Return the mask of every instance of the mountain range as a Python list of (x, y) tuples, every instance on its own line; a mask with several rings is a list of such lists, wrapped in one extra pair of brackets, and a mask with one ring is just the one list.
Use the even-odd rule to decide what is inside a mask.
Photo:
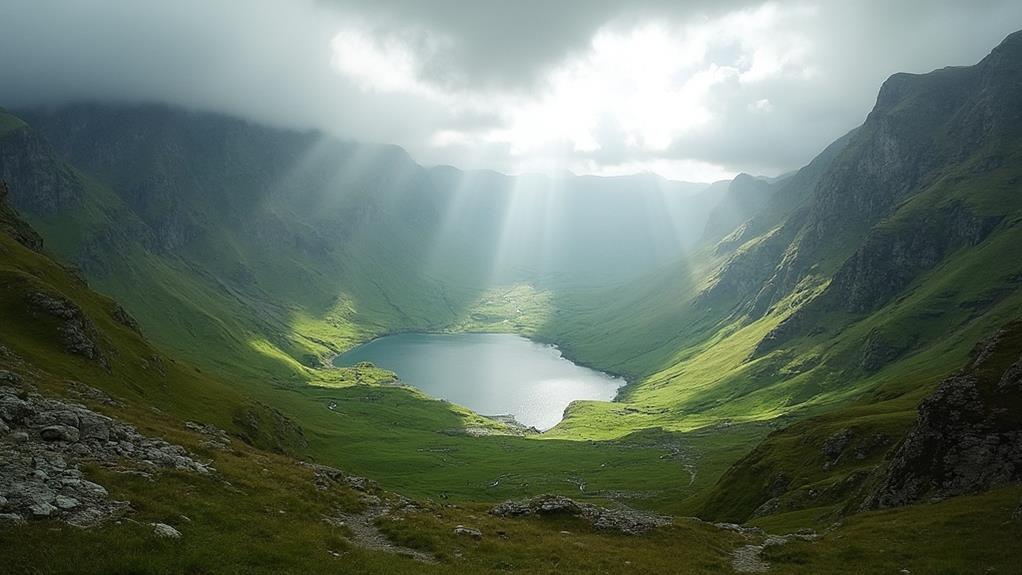
[[(59, 571), (57, 555), (79, 557), (81, 572), (328, 572), (343, 561), (350, 572), (726, 572), (845, 573), (1012, 572), (1014, 543), (1022, 533), (1022, 379), (1022, 37), (1013, 33), (977, 65), (890, 76), (865, 120), (797, 171), (774, 179), (743, 174), (715, 185), (674, 182), (652, 175), (617, 177), (519, 175), (419, 166), (401, 149), (252, 124), (239, 119), (163, 106), (88, 103), (0, 112), (0, 306), (1, 449), (0, 538), (14, 572)], [(376, 336), (405, 332), (501, 331), (556, 344), (567, 357), (629, 380), (614, 402), (574, 401), (556, 428), (537, 436), (393, 383), (393, 374), (374, 366), (328, 367), (332, 356)], [(499, 501), (544, 495), (545, 499), (509, 507)], [(49, 532), (62, 520), (90, 525)]]

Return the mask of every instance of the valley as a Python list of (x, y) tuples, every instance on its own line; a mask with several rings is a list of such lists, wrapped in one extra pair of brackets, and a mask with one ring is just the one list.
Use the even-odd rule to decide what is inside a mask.
[[(730, 573), (1009, 573), (1018, 567), (1014, 544), (1022, 534), (1022, 464), (1018, 464), (1022, 399), (1022, 32), (1015, 32), (977, 64), (889, 77), (865, 120), (798, 169), (772, 179), (745, 174), (707, 185), (656, 176), (504, 175), (493, 171), (421, 166), (401, 147), (362, 143), (164, 104), (86, 103), (0, 110), (0, 450), (0, 572), (361, 573)], [(87, 528), (73, 527), (82, 505), (102, 507), (103, 518)], [(94, 418), (125, 436), (126, 445), (85, 432)], [(105, 494), (66, 505), (83, 477)], [(155, 525), (167, 526), (178, 535), (153, 536)]]

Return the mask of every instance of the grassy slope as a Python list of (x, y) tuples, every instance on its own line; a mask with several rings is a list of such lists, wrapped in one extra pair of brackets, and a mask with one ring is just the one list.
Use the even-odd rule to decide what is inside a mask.
[[(148, 285), (165, 302), (149, 321), (167, 321), (185, 301), (216, 335), (181, 327), (167, 343), (198, 342), (186, 352), (225, 371), (272, 379), (277, 386), (251, 391), (302, 421), (313, 441), (307, 454), (324, 461), (337, 461), (419, 497), (448, 496), (460, 501), (487, 500), (542, 490), (575, 491), (571, 481), (585, 480), (590, 491), (626, 490), (648, 493), (642, 504), (683, 513), (701, 508), (711, 516), (744, 519), (761, 503), (768, 471), (794, 473), (798, 487), (828, 489), (859, 468), (824, 473), (801, 466), (827, 436), (848, 427), (897, 435), (910, 423), (915, 403), (942, 376), (956, 367), (974, 342), (1020, 312), (1017, 213), (1013, 212), (981, 246), (950, 255), (878, 312), (865, 317), (835, 314), (819, 319), (832, 327), (820, 337), (796, 339), (780, 350), (751, 360), (756, 344), (800, 303), (790, 297), (761, 318), (733, 316), (728, 309), (703, 309), (681, 294), (700, 292), (723, 258), (708, 250), (644, 283), (619, 287), (610, 299), (606, 293), (553, 293), (517, 288), (527, 313), (508, 319), (499, 297), (465, 288), (436, 287), (454, 295), (455, 306), (427, 290), (403, 294), (398, 303), (380, 285), (402, 285), (409, 254), (368, 250), (373, 236), (351, 238), (349, 268), (331, 271), (376, 278), (338, 299), (312, 288), (302, 293), (304, 307), (267, 305), (264, 294), (246, 292), (161, 260), (171, 272), (143, 270), (139, 278), (111, 290), (139, 293), (138, 285)], [(474, 439), (444, 435), (451, 422), (470, 418), (405, 391), (345, 386), (319, 389), (296, 385), (307, 379), (344, 380), (343, 376), (309, 370), (294, 361), (308, 353), (320, 354), (378, 333), (408, 329), (505, 329), (510, 319), (514, 330), (561, 343), (567, 354), (633, 378), (622, 403), (576, 403), (563, 423), (539, 441), (513, 438)], [(923, 191), (872, 230), (878, 235), (909, 224), (918, 213), (954, 201), (965, 201), (974, 211), (1000, 214), (1014, 201), (1016, 174), (1000, 171), (978, 179), (967, 163)], [(736, 480), (721, 492), (704, 491), (744, 452), (777, 425), (827, 412), (789, 428), (809, 439), (786, 443), (775, 435), (764, 446), (767, 462), (751, 471), (748, 484)], [(925, 334), (906, 355), (873, 374), (858, 367), (863, 339), (875, 329), (899, 336)], [(253, 288), (288, 294), (281, 272), (294, 271), (307, 286), (327, 285), (336, 275), (305, 282), (321, 271), (298, 266), (286, 252), (282, 259), (251, 266), (266, 271)], [(254, 261), (261, 256), (224, 238), (206, 238), (215, 262)], [(846, 245), (826, 258), (813, 289), (820, 289), (852, 248)], [(235, 339), (236, 343), (211, 359), (206, 338)], [(680, 446), (689, 459), (663, 462), (664, 445)], [(842, 499), (840, 493), (820, 506), (824, 518)], [(258, 308), (260, 325), (243, 325), (252, 315), (244, 309)], [(874, 466), (881, 454), (875, 453), (858, 467)], [(341, 413), (324, 409), (333, 400)], [(516, 461), (508, 477), (507, 460)]]
[[(0, 572), (149, 573), (274, 573), (279, 571), (369, 573), (491, 573), (512, 571), (534, 573), (720, 573), (728, 568), (730, 550), (746, 542), (736, 535), (683, 519), (675, 526), (640, 538), (602, 534), (573, 519), (501, 520), (486, 515), (484, 505), (427, 506), (428, 512), (411, 515), (401, 521), (385, 520), (380, 526), (396, 541), (434, 553), (441, 563), (428, 567), (408, 559), (357, 549), (344, 539), (347, 530), (324, 523), (319, 518), (338, 509), (356, 512), (362, 505), (347, 488), (315, 489), (310, 472), (289, 458), (250, 448), (237, 441), (232, 452), (211, 452), (199, 445), (201, 438), (186, 431), (178, 417), (213, 422), (232, 429), (230, 406), (244, 400), (232, 388), (181, 363), (167, 360), (167, 376), (160, 377), (141, 367), (154, 351), (147, 343), (108, 316), (113, 306), (44, 257), (2, 237), (0, 243), (3, 281), (0, 285), (5, 320), (0, 338), (24, 360), (3, 359), (3, 367), (17, 370), (48, 393), (63, 394), (65, 379), (71, 376), (119, 396), (125, 407), (92, 406), (214, 459), (219, 472), (214, 478), (166, 471), (153, 480), (91, 468), (87, 476), (109, 487), (113, 498), (132, 500), (130, 520), (84, 531), (43, 520), (26, 527), (0, 527), (0, 545), (6, 550)], [(910, 568), (913, 573), (966, 573), (977, 566), (1010, 571), (1012, 558), (995, 551), (1006, 548), (1019, 536), (1019, 525), (1006, 519), (1022, 494), (1015, 488), (933, 505), (857, 516), (816, 544), (794, 544), (768, 552), (776, 573), (863, 572)], [(44, 289), (75, 300), (99, 328), (104, 349), (113, 358), (111, 372), (61, 351), (50, 325), (24, 317), (23, 290)], [(154, 541), (144, 523), (151, 521), (171, 522), (185, 534), (180, 541)], [(378, 410), (404, 393), (400, 389), (359, 386), (360, 393), (382, 392), (369, 409)], [(358, 413), (358, 402), (330, 390), (321, 391), (344, 407), (333, 418)], [(468, 541), (451, 533), (456, 524), (474, 525), (485, 533), (482, 542)], [(955, 545), (933, 537), (935, 533), (953, 534)], [(318, 442), (314, 426), (308, 435)], [(458, 424), (450, 415), (445, 425)], [(421, 417), (436, 419), (436, 411)]]

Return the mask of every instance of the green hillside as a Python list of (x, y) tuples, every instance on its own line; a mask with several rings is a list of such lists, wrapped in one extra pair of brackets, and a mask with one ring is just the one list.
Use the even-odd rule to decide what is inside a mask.
[[(84, 400), (90, 407), (211, 461), (218, 471), (209, 477), (174, 468), (136, 474), (94, 462), (84, 474), (132, 504), (126, 520), (83, 531), (63, 527), (53, 518), (0, 528), (13, 572), (56, 570), (52, 554), (82, 554), (82, 572), (327, 572), (341, 561), (350, 572), (728, 572), (743, 548), (781, 572), (1011, 572), (1018, 560), (1003, 552), (1019, 537), (1018, 417), (1022, 340), (1022, 33), (1015, 33), (977, 65), (889, 78), (866, 120), (797, 172), (772, 181), (744, 175), (710, 188), (644, 176), (617, 178), (516, 176), (419, 166), (400, 148), (340, 141), (315, 133), (273, 129), (218, 115), (154, 106), (77, 105), (0, 114), (0, 201), (0, 366), (21, 401), (31, 393), (81, 400), (78, 382), (101, 392)], [(406, 332), (502, 331), (556, 344), (570, 359), (629, 379), (615, 402), (575, 401), (555, 428), (535, 435), (402, 385), (378, 366), (330, 367), (329, 357), (376, 336)], [(553, 493), (627, 513), (670, 514), (675, 524), (632, 537), (569, 514), (509, 519), (487, 513), (498, 501)], [(170, 522), (186, 534), (180, 541), (153, 541), (148, 522)], [(221, 428), (233, 447), (219, 450), (190, 421)], [(399, 547), (410, 559), (358, 542), (360, 528), (389, 552)], [(814, 529), (772, 545), (765, 533), (794, 533)], [(940, 428), (962, 424), (961, 438), (941, 435)], [(455, 531), (458, 524), (482, 530), (480, 537)], [(107, 551), (116, 540), (132, 559)]]

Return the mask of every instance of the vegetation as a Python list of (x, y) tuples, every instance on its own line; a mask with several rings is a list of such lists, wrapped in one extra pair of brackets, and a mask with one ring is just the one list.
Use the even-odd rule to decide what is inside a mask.
[[(722, 572), (742, 545), (762, 545), (764, 534), (723, 529), (684, 516), (747, 523), (777, 534), (813, 527), (821, 539), (764, 546), (759, 553), (778, 572), (877, 572), (948, 573), (1014, 569), (1013, 544), (1020, 534), (1017, 484), (934, 503), (863, 513), (857, 505), (915, 420), (917, 407), (943, 378), (966, 365), (976, 344), (1022, 314), (1022, 205), (1018, 200), (1022, 137), (1017, 115), (1020, 36), (1016, 33), (980, 65), (888, 80), (867, 122), (791, 177), (730, 190), (743, 215), (733, 232), (717, 229), (682, 262), (628, 262), (628, 251), (600, 242), (576, 262), (559, 253), (531, 268), (535, 237), (503, 231), (495, 222), (516, 216), (509, 194), (479, 199), (472, 186), (512, 187), (503, 177), (422, 170), (395, 147), (368, 147), (161, 108), (74, 107), (57, 113), (28, 112), (29, 123), (0, 111), (0, 157), (15, 201), (51, 251), (5, 206), (0, 213), (0, 368), (18, 373), (48, 395), (69, 396), (72, 379), (97, 388), (122, 402), (94, 408), (212, 459), (219, 473), (209, 476), (167, 471), (150, 478), (92, 466), (87, 475), (132, 504), (132, 514), (97, 529), (77, 530), (48, 520), (0, 528), (6, 570), (14, 572), (323, 572), (341, 567), (347, 572)], [(567, 356), (630, 379), (618, 402), (574, 402), (559, 426), (535, 438), (403, 385), (385, 368), (324, 366), (332, 355), (375, 336), (408, 331), (509, 331), (558, 344)], [(601, 531), (574, 517), (503, 519), (486, 514), (493, 502), (554, 492), (606, 505), (622, 504), (677, 516), (675, 526), (632, 537)], [(339, 519), (401, 498), (415, 498), (418, 511), (377, 517), (370, 523), (392, 542), (433, 556), (431, 565), (353, 544), (354, 526)], [(60, 317), (42, 315), (25, 303), (37, 292), (77, 305), (98, 357), (69, 351)], [(340, 482), (323, 487), (305, 461), (333, 466), (380, 483), (364, 491)], [(184, 422), (216, 425), (237, 439), (228, 451), (211, 450)], [(185, 534), (180, 540), (154, 540), (148, 522), (176, 524)], [(462, 233), (452, 235), (445, 213), (477, 214)], [(599, 262), (621, 264), (609, 280), (590, 268)], [(453, 531), (460, 523), (483, 531), (479, 540)], [(876, 160), (895, 141), (899, 161)], [(92, 120), (85, 132), (64, 129), (84, 117)], [(140, 331), (111, 298), (111, 294), (139, 321)], [(733, 214), (716, 214), (721, 227)]]

